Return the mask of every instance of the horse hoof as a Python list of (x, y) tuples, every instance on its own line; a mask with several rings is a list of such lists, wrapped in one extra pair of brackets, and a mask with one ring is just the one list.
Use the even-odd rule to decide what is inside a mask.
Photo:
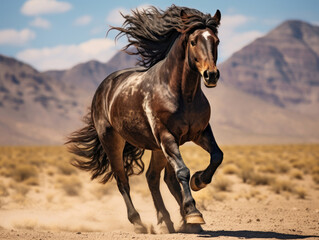
[(202, 182), (201, 182), (199, 186), (198, 187), (195, 180), (197, 176), (196, 172), (191, 178), (190, 184), (191, 188), (193, 191), (197, 191), (201, 190), (201, 189), (206, 187), (208, 185), (206, 184)]
[(140, 234), (145, 234), (149, 233), (148, 228), (143, 224), (135, 224), (134, 227), (134, 232)]
[(185, 215), (186, 223), (189, 224), (205, 224), (205, 222), (201, 214), (191, 214), (186, 216)]

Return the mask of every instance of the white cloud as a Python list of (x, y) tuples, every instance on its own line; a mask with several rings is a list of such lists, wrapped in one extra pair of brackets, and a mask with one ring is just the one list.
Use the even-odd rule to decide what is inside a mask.
[(17, 54), (17, 58), (26, 62), (30, 64), (40, 70), (65, 69), (69, 68), (81, 62), (88, 61), (94, 59), (99, 61), (104, 62), (108, 61), (116, 52), (115, 44), (113, 40), (107, 39), (101, 39), (92, 39), (82, 43), (75, 45), (59, 45), (59, 46), (37, 49), (29, 49), (22, 51)]
[(113, 9), (106, 18), (106, 20), (108, 23), (120, 25), (123, 24), (124, 20), (124, 18), (122, 17), (120, 13), (122, 13), (124, 15), (129, 14), (129, 11), (127, 9), (123, 8), (115, 8), (117, 9)]
[(221, 22), (222, 26), (226, 29), (233, 29), (237, 27), (247, 23), (248, 21), (252, 20), (252, 19), (246, 16), (242, 15), (225, 15), (227, 16), (222, 16)]
[(0, 30), (0, 45), (4, 45), (21, 46), (25, 44), (36, 37), (36, 34), (32, 31), (28, 29), (23, 29), (19, 31), (18, 31), (14, 29), (3, 29), (5, 30)]
[(92, 20), (92, 17), (88, 15), (83, 15), (85, 16), (82, 16), (78, 18), (74, 21), (74, 24), (80, 26), (88, 25)]
[(227, 15), (222, 17), (221, 21), (221, 25), (219, 28), (220, 47), (219, 52), (220, 58), (222, 61), (229, 57), (234, 53), (257, 38), (262, 36), (263, 33), (255, 30), (247, 31), (241, 31), (237, 29), (254, 20), (252, 18), (242, 15)]
[[(130, 10), (123, 8), (116, 8), (111, 11), (106, 18), (106, 22), (113, 24), (122, 25), (124, 21), (124, 19), (121, 15), (120, 13), (123, 13), (121, 14), (126, 15), (130, 13)], [(144, 5), (139, 5), (136, 9), (140, 11), (144, 9), (146, 9), (150, 7), (150, 5), (146, 4), (142, 4)], [(133, 10), (135, 10), (134, 8)]]
[(68, 11), (72, 8), (72, 7), (71, 3), (54, 0), (29, 0), (24, 3), (24, 4), (21, 9), (21, 12), (26, 15), (33, 16), (41, 15), (44, 14), (56, 13), (60, 13)]
[(40, 17), (36, 17), (33, 21), (30, 22), (30, 25), (36, 27), (40, 28), (47, 29), (51, 27), (51, 23), (45, 19), (44, 19)]

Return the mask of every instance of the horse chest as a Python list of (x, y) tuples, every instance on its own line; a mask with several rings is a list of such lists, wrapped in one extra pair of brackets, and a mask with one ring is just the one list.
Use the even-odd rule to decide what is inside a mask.
[(174, 121), (171, 121), (168, 125), (169, 130), (175, 135), (175, 137), (179, 139), (180, 144), (196, 139), (199, 134), (205, 129), (209, 121), (210, 114), (210, 110), (209, 106), (204, 103), (200, 106), (193, 106), (187, 109), (187, 108), (179, 112), (173, 117)]

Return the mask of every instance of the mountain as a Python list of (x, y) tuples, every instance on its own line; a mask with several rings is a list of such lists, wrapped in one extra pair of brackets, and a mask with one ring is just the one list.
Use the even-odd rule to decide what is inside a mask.
[(0, 140), (0, 144), (4, 145), (11, 144), (56, 143), (62, 141), (62, 136), (65, 131), (71, 129), (74, 125), (73, 120), (83, 114), (84, 104), (78, 96), (81, 96), (82, 89), (74, 89), (68, 82), (60, 82), (45, 75), (37, 71), (30, 66), (14, 59), (0, 55), (0, 129), (1, 135)]
[(81, 126), (81, 120), (90, 105), (95, 90), (99, 84), (106, 76), (114, 71), (132, 66), (135, 64), (135, 58), (122, 52), (120, 52), (107, 63), (103, 63), (96, 61), (91, 61), (77, 65), (68, 70), (39, 72), (29, 65), (12, 58), (0, 55), (0, 130), (1, 134), (0, 139), (0, 145), (47, 144), (60, 144), (64, 142), (65, 138), (68, 134)]
[[(212, 111), (211, 123), (217, 140), (222, 144), (294, 143), (319, 142), (319, 90), (319, 63), (319, 40), (318, 27), (299, 21), (286, 21), (263, 37), (259, 38), (236, 53), (219, 66), (222, 77), (215, 89), (202, 88), (211, 105)], [(81, 125), (81, 119), (85, 114), (98, 85), (107, 75), (116, 70), (134, 66), (137, 58), (120, 52), (107, 63), (92, 61), (76, 65), (71, 70), (39, 72), (30, 66), (14, 59), (0, 55), (0, 144), (63, 144), (63, 138)]]
[(239, 51), (235, 53), (225, 62), (221, 64), (220, 69), (222, 75), (222, 79), (228, 84), (246, 92), (254, 95), (268, 102), (271, 102), (281, 107), (295, 110), (309, 114), (319, 115), (319, 27), (300, 21), (295, 21), (291, 20), (283, 23), (263, 37), (259, 38)]
[(96, 90), (97, 87), (103, 79), (111, 73), (119, 69), (122, 69), (134, 66), (136, 61), (136, 58), (121, 51), (112, 58), (108, 63), (103, 63), (96, 61), (91, 61), (77, 65), (68, 70), (56, 71), (48, 71), (43, 73), (46, 75), (61, 82), (67, 82), (77, 86), (82, 89), (86, 89), (91, 95), (91, 92)]

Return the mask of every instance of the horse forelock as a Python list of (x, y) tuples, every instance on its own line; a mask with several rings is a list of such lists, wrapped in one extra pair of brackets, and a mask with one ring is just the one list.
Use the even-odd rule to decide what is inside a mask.
[[(182, 34), (186, 34), (187, 35), (200, 28), (210, 28), (216, 35), (219, 23), (216, 22), (214, 18), (212, 18), (210, 14), (205, 14), (195, 9), (194, 9), (172, 5), (165, 11), (152, 7), (142, 10), (133, 10), (131, 15), (123, 15), (125, 21), (122, 27), (111, 27), (110, 31), (113, 29), (120, 31), (116, 38), (123, 36), (127, 37), (129, 43), (122, 49), (132, 55), (139, 55), (138, 64), (147, 68), (151, 67), (166, 57), (176, 39)], [(187, 16), (182, 19), (180, 14), (183, 10)], [(131, 46), (134, 46), (133, 51), (132, 50)]]

